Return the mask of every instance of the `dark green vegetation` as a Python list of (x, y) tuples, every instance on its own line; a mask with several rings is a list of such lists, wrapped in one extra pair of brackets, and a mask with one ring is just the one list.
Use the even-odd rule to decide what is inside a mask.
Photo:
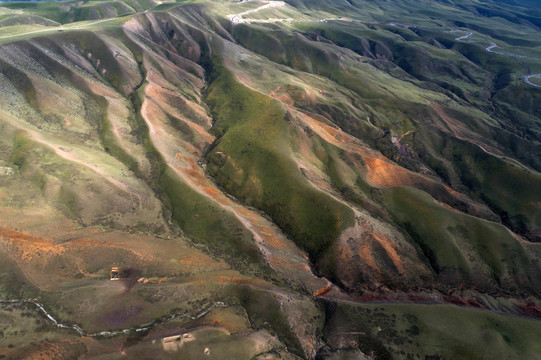
[[(115, 359), (119, 358), (330, 359), (535, 359), (540, 357), (541, 279), (541, 88), (525, 83), (523, 75), (541, 73), (540, 13), (534, 2), (496, 1), (441, 1), (289, 0), (285, 2), (189, 1), (165, 2), (125, 0), (109, 1), (11, 2), (0, 6), (0, 299), (35, 299), (62, 324), (77, 323), (89, 337), (82, 339), (74, 329), (58, 329), (31, 303), (0, 304), (0, 355), (14, 358), (40, 356)], [(108, 281), (112, 266), (120, 267), (121, 281)], [(111, 336), (100, 331), (128, 329)]]
[[(207, 102), (215, 115), (216, 122), (213, 129), (219, 141), (208, 156), (208, 171), (225, 190), (251, 206), (256, 206), (264, 211), (289, 235), (316, 260), (323, 255), (325, 251), (344, 229), (353, 225), (353, 215), (350, 209), (317, 190), (303, 178), (295, 163), (289, 157), (292, 147), (288, 143), (286, 113), (278, 101), (251, 90), (240, 84), (221, 65), (214, 71), (220, 74), (208, 89)], [(222, 154), (227, 154), (225, 161)]]
[(358, 305), (360, 306), (325, 304), (329, 317), (324, 329), (329, 345), (322, 353), (329, 358), (335, 353), (351, 354), (352, 359), (359, 350), (380, 359), (391, 359), (396, 358), (447, 359), (462, 358), (466, 359), (487, 358), (502, 359), (539, 358), (541, 349), (536, 333), (540, 330), (541, 324), (537, 321), (514, 318), (471, 309), (460, 309), (452, 306), (442, 305), (429, 306), (423, 305)]
[[(480, 221), (474, 217), (454, 212), (437, 205), (430, 197), (415, 190), (397, 187), (385, 191), (385, 197), (388, 202), (389, 211), (420, 248), (433, 270), (441, 281), (451, 286), (474, 282), (485, 292), (496, 291), (502, 287), (513, 288), (518, 285), (522, 289), (539, 289), (539, 280), (536, 274), (536, 267), (533, 259), (502, 225), (486, 221)], [(471, 260), (481, 258), (483, 265), (477, 264)], [(512, 278), (508, 285), (503, 284)]]

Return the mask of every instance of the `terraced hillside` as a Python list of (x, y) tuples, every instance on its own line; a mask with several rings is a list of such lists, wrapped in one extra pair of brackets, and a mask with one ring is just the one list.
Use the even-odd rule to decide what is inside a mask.
[[(107, 1), (13, 2), (0, 4), (0, 354), (8, 358), (93, 358), (278, 359), (541, 358), (541, 246), (541, 82), (541, 43), (538, 38), (541, 12), (506, 1), (305, 1), (197, 1)], [(110, 281), (111, 267), (119, 267), (119, 281)]]

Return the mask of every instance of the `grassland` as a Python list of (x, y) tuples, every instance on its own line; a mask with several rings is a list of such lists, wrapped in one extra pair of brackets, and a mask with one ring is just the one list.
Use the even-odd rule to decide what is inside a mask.
[[(539, 317), (541, 284), (538, 278), (541, 234), (539, 89), (523, 82), (523, 74), (539, 71), (538, 13), (516, 6), (464, 0), (458, 5), (441, 2), (294, 1), (244, 15), (245, 23), (233, 24), (227, 17), (264, 6), (261, 2), (198, 1), (166, 2), (129, 0), (0, 4), (0, 33), (0, 293), (3, 298), (36, 299), (61, 323), (77, 322), (88, 333), (127, 328), (125, 335), (80, 338), (71, 330), (58, 330), (34, 309), (17, 306), (0, 308), (1, 355), (19, 357), (50, 353), (65, 357), (232, 358), (261, 359), (372, 356), (376, 358), (536, 358), (540, 352), (538, 321), (519, 316)], [(359, 304), (356, 300), (443, 302), (461, 296), (455, 303), (509, 312), (505, 315), (449, 305)], [(121, 281), (108, 281), (111, 266), (121, 266)], [(459, 41), (453, 29), (473, 33)], [(137, 332), (134, 328), (150, 323), (149, 328)]]
[(53, 356), (79, 356), (85, 352), (85, 347), (81, 340), (75, 335), (68, 335), (50, 328), (48, 320), (38, 314), (34, 306), (30, 304), (0, 304), (0, 346), (1, 350), (0, 355), (6, 358), (15, 358), (24, 356), (25, 352), (40, 343), (43, 350), (47, 350)]
[(508, 276), (515, 277), (516, 282), (522, 284), (520, 288), (529, 287), (537, 287), (534, 271), (525, 249), (503, 226), (453, 212), (439, 205), (430, 198), (417, 191), (405, 188), (393, 188), (384, 191), (384, 195), (389, 204), (389, 209), (397, 222), (403, 226), (406, 231), (418, 245), (433, 269), (445, 283), (466, 284), (473, 282), (478, 286), (485, 286), (487, 290), (500, 287)]
[(332, 319), (326, 326), (325, 332), (331, 336), (328, 341), (337, 349), (346, 344), (350, 344), (351, 348), (346, 350), (351, 351), (358, 347), (365, 353), (371, 353), (382, 359), (398, 359), (434, 357), (434, 358), (511, 359), (525, 358), (538, 359), (540, 349), (536, 334), (541, 324), (537, 321), (509, 317), (504, 315), (493, 314), (482, 310), (466, 309), (442, 305), (437, 306), (376, 304), (355, 306), (345, 305), (331, 306)]
[(208, 171), (216, 180), (218, 184), (247, 204), (256, 206), (264, 211), (288, 234), (315, 259), (329, 247), (331, 239), (336, 238), (341, 231), (352, 224), (352, 214), (347, 208), (315, 190), (306, 184), (292, 161), (287, 158), (288, 152), (286, 121), (286, 115), (279, 103), (237, 83), (225, 69), (215, 65), (214, 71), (219, 74), (209, 89), (207, 100), (217, 120), (213, 130), (219, 140), (208, 156)]

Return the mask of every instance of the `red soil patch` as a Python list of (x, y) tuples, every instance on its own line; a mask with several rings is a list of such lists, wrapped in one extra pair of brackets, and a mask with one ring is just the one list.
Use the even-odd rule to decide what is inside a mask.
[[(190, 144), (174, 136), (175, 132), (167, 115), (172, 115), (179, 117), (174, 113), (169, 113), (169, 108), (166, 97), (162, 94), (159, 86), (155, 82), (155, 78), (161, 75), (153, 73), (146, 78), (151, 83), (145, 87), (146, 97), (141, 109), (141, 113), (149, 128), (150, 137), (160, 153), (162, 153), (168, 164), (185, 183), (201, 194), (206, 196), (221, 206), (226, 210), (232, 212), (243, 224), (246, 228), (252, 232), (266, 259), (271, 263), (273, 267), (285, 270), (293, 267), (292, 263), (306, 263), (306, 257), (298, 256), (300, 251), (294, 244), (281, 234), (278, 229), (272, 230), (274, 225), (258, 214), (245, 208), (240, 204), (234, 202), (217, 188), (205, 175), (204, 171), (197, 162), (202, 154)], [(309, 281), (320, 282), (312, 273), (298, 274), (298, 276), (305, 276)], [(268, 256), (267, 252), (273, 252), (271, 248), (278, 249), (287, 249)], [(280, 261), (280, 267), (271, 262), (280, 259), (285, 258)], [(261, 246), (262, 242), (271, 246)], [(236, 74), (240, 78), (243, 74)], [(172, 143), (177, 148), (172, 148)]]
[(61, 254), (66, 250), (53, 242), (53, 240), (45, 238), (36, 237), (24, 232), (19, 231), (2, 227), (0, 230), (0, 239), (7, 241), (16, 246), (18, 258), (19, 257), (24, 260), (31, 260), (37, 256), (48, 255), (48, 256)]
[(88, 238), (75, 238), (77, 239), (72, 239), (61, 245), (68, 245), (72, 244), (74, 245), (93, 246), (119, 246), (119, 244), (118, 243), (102, 241), (93, 240)]
[(77, 238), (66, 241), (62, 243), (56, 243), (51, 239), (34, 236), (24, 232), (2, 227), (0, 230), (0, 240), (6, 241), (14, 247), (10, 249), (10, 254), (25, 261), (30, 261), (38, 259), (44, 260), (49, 257), (65, 254), (67, 252), (72, 253), (78, 251), (82, 248), (100, 247), (104, 247), (126, 249), (130, 251), (142, 260), (149, 261), (153, 259), (150, 249), (141, 249), (141, 251), (137, 251), (122, 243), (93, 240), (89, 238)]
[(518, 306), (518, 307), (522, 313), (523, 314), (527, 316), (533, 316), (531, 317), (541, 318), (541, 308), (537, 305), (533, 303), (528, 303), (526, 304), (522, 304)]
[(82, 342), (78, 341), (73, 341), (56, 338), (57, 339), (50, 339), (33, 346), (31, 350), (20, 357), (29, 360), (38, 360), (61, 359), (78, 358), (84, 350), (84, 346)]
[(366, 157), (362, 160), (364, 160), (367, 172), (367, 180), (371, 183), (377, 186), (387, 186), (410, 185), (412, 184), (411, 177), (409, 171), (382, 159)]
[(239, 208), (238, 211), (241, 214), (246, 217), (255, 218), (259, 217), (258, 216), (257, 214), (252, 211), (243, 208)]
[(374, 232), (371, 234), (385, 250), (387, 254), (393, 262), (396, 267), (400, 273), (406, 273), (402, 263), (402, 260), (395, 248), (396, 245), (387, 237), (376, 232)]
[(50, 245), (54, 245), (54, 241), (51, 239), (44, 238), (33, 236), (27, 233), (28, 232), (23, 232), (12, 229), (1, 227), (0, 230), (0, 237), (4, 237), (8, 240), (22, 242), (31, 243), (37, 245), (45, 246)]
[(257, 230), (267, 235), (274, 235), (277, 233), (271, 229), (267, 227), (261, 226), (257, 226)]
[(289, 106), (294, 106), (294, 102), (292, 98), (286, 91), (283, 86), (279, 86), (274, 90), (269, 93), (269, 97), (270, 96)]
[(191, 254), (191, 255), (184, 256), (178, 259), (178, 261), (181, 265), (186, 266), (198, 266), (196, 267), (206, 266), (206, 267), (219, 265), (220, 263), (208, 257), (202, 255), (196, 256), (195, 254)]
[(264, 234), (261, 234), (261, 237), (264, 242), (269, 245), (277, 249), (281, 249), (286, 247), (286, 244), (285, 244), (276, 237), (272, 236), (268, 236)]
[(323, 288), (316, 291), (313, 296), (316, 297), (322, 296), (328, 293), (332, 290), (332, 288), (329, 284), (328, 286)]

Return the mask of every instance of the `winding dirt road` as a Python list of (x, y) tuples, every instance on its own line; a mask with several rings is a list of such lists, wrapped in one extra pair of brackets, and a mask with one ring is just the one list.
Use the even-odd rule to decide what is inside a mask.
[(26, 32), (10, 35), (0, 36), (0, 40), (19, 37), (22, 36), (32, 35), (42, 33), (56, 31), (78, 30), (82, 28), (118, 19), (119, 18), (109, 18), (95, 21), (81, 25), (73, 26), (67, 26), (63, 25), (56, 27), (51, 27), (46, 29)]
[(283, 1), (269, 1), (265, 0), (261, 2), (266, 3), (266, 4), (255, 9), (250, 10), (246, 11), (236, 14), (227, 16), (230, 20), (231, 22), (236, 23), (243, 23), (247, 21), (241, 17), (253, 13), (269, 8), (276, 7), (281, 7), (286, 5), (287, 4)]
[[(528, 59), (528, 57), (523, 55), (514, 54), (506, 53), (493, 50), (498, 47), (499, 47), (496, 43), (492, 42), (489, 46), (485, 48), (485, 51), (495, 54), (507, 56), (517, 59)], [(541, 78), (541, 73), (537, 74), (525, 75), (524, 74), (523, 79), (526, 84), (536, 87), (541, 88), (541, 85), (535, 83), (529, 80), (535, 78)], [(465, 35), (458, 37), (453, 40), (458, 41), (463, 41), (471, 37), (474, 33), (464, 30), (450, 30), (449, 33), (454, 33), (461, 32), (466, 33)]]
[[(297, 20), (289, 18), (275, 19), (244, 19), (243, 16), (263, 10), (272, 7), (280, 7), (286, 5), (286, 3), (282, 1), (262, 1), (267, 4), (254, 9), (240, 13), (227, 16), (233, 24), (247, 23), (266, 23), (289, 22), (316, 22), (339, 21), (353, 22), (371, 24), (407, 27), (414, 27), (409, 25), (392, 22), (388, 23), (370, 22), (343, 17), (335, 18), (328, 18), (309, 20)], [(488, 47), (485, 48), (485, 51), (496, 54), (513, 57), (519, 59), (526, 59), (529, 57), (516, 54), (510, 54), (492, 50), (498, 47), (498, 45), (492, 42)], [(451, 33), (464, 33), (466, 34), (453, 39), (456, 41), (463, 41), (469, 39), (473, 34), (473, 32), (457, 29), (455, 30), (445, 31)], [(541, 74), (534, 74), (530, 75), (524, 75), (523, 79), (526, 84), (536, 87), (541, 88), (541, 85), (531, 82), (530, 79), (538, 77), (541, 78)]]
[(524, 76), (524, 81), (528, 84), (536, 87), (541, 88), (541, 85), (534, 83), (529, 80), (532, 78), (540, 78), (541, 80), (541, 73), (537, 74), (528, 75)]

